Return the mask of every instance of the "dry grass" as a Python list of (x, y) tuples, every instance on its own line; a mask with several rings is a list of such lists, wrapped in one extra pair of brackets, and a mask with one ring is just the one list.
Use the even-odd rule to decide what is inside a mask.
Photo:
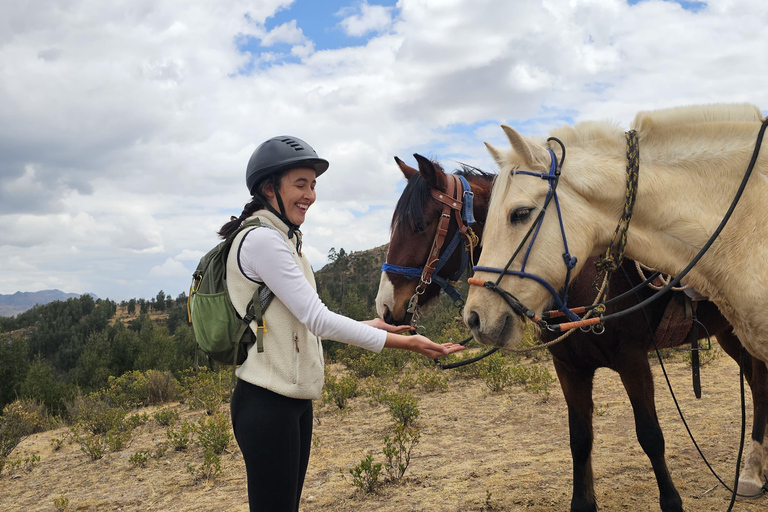
[[(569, 510), (571, 473), (565, 402), (556, 388), (547, 402), (518, 388), (492, 395), (480, 380), (465, 380), (451, 375), (450, 392), (419, 394), (421, 439), (402, 485), (384, 487), (378, 495), (364, 497), (340, 476), (370, 452), (381, 463), (383, 439), (390, 422), (388, 409), (361, 396), (350, 401), (349, 410), (340, 413), (332, 406), (317, 404), (313, 451), (302, 500), (301, 511), (535, 511)], [(187, 464), (200, 465), (201, 449), (193, 446), (186, 452), (168, 452), (159, 460), (150, 459), (146, 468), (135, 468), (128, 460), (133, 452), (150, 449), (165, 438), (165, 430), (152, 421), (138, 428), (131, 447), (92, 463), (77, 445), (67, 443), (57, 452), (50, 445), (51, 438), (62, 436), (65, 430), (49, 431), (24, 440), (10, 458), (39, 454), (41, 462), (31, 470), (0, 475), (0, 511), (56, 511), (53, 501), (63, 495), (70, 501), (68, 510), (179, 511), (247, 511), (244, 464), (234, 442), (222, 457), (222, 473), (214, 482), (195, 482), (186, 469)], [(598, 502), (602, 510), (659, 510), (657, 489), (649, 463), (635, 439), (632, 411), (616, 373), (601, 369), (595, 380), (595, 449), (593, 457)], [(698, 401), (692, 396), (688, 366), (678, 357), (666, 363), (684, 411), (706, 455), (728, 483), (733, 479), (740, 425), (738, 368), (724, 356), (702, 369), (704, 397)], [(658, 367), (654, 364), (659, 414), (667, 441), (668, 462), (687, 511), (726, 511), (730, 497), (710, 475), (685, 433)], [(768, 506), (768, 496), (757, 500), (736, 503), (735, 512), (765, 511)], [(196, 421), (203, 413), (176, 406), (183, 417)], [(149, 416), (159, 408), (148, 408)]]

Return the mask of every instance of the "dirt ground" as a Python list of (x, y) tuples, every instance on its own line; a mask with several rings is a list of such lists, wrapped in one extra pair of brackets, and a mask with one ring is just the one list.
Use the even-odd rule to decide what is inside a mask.
[[(390, 424), (389, 410), (363, 396), (353, 399), (348, 409), (341, 413), (332, 406), (317, 403), (313, 450), (300, 509), (305, 512), (322, 511), (568, 511), (570, 502), (571, 470), (565, 402), (556, 382), (549, 397), (528, 393), (516, 386), (495, 395), (478, 379), (467, 380), (451, 374), (449, 392), (419, 393), (421, 414), (417, 422), (422, 434), (403, 483), (384, 487), (375, 495), (364, 496), (342, 475), (369, 453), (382, 463), (381, 449)], [(151, 421), (138, 429), (130, 447), (93, 463), (72, 443), (54, 452), (50, 439), (63, 436), (67, 429), (41, 433), (25, 440), (11, 455), (11, 459), (37, 454), (42, 460), (29, 471), (22, 469), (0, 476), (0, 511), (55, 511), (54, 499), (67, 498), (68, 510), (177, 511), (247, 511), (243, 460), (234, 442), (222, 458), (222, 474), (214, 481), (196, 483), (185, 467), (201, 464), (200, 448), (192, 447), (186, 452), (172, 452), (140, 469), (129, 464), (130, 455), (165, 439), (164, 429)], [(601, 510), (659, 510), (658, 492), (649, 462), (636, 441), (631, 407), (616, 373), (600, 369), (595, 382), (595, 447), (593, 456), (598, 504)], [(666, 362), (678, 400), (703, 451), (725, 482), (733, 482), (740, 430), (738, 366), (723, 354), (702, 369), (703, 398), (696, 401), (691, 390), (689, 366), (678, 356)], [(679, 418), (657, 362), (653, 361), (659, 414), (667, 445), (667, 461), (687, 511), (726, 511), (731, 497), (709, 472), (693, 446)], [(751, 512), (768, 510), (768, 496), (736, 503), (734, 511)], [(197, 420), (202, 413), (176, 404), (183, 417)], [(751, 402), (748, 396), (748, 431), (751, 424)]]

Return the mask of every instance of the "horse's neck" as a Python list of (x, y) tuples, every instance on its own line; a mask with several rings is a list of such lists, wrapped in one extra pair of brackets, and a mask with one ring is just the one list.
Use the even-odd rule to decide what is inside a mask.
[[(652, 266), (666, 273), (677, 275), (696, 255), (715, 231), (732, 202), (750, 160), (758, 127), (753, 122), (733, 126), (719, 133), (711, 129), (690, 130), (681, 135), (656, 133), (645, 142), (640, 140), (640, 166), (637, 196), (627, 238), (627, 256)], [(718, 240), (689, 275), (686, 281), (705, 293), (728, 295), (748, 285), (744, 281), (750, 274), (759, 275), (762, 259), (749, 256), (764, 253), (768, 231), (761, 212), (768, 197), (765, 175), (768, 168), (768, 154), (760, 158), (738, 207)], [(618, 154), (613, 160), (603, 159), (591, 167), (582, 167), (582, 171), (591, 173), (600, 184), (600, 190), (596, 192), (594, 184), (581, 188), (587, 194), (593, 194), (589, 201), (603, 211), (597, 216), (605, 220), (597, 236), (599, 252), (609, 244), (625, 198), (625, 158)], [(723, 270), (728, 267), (741, 269), (738, 276)]]
[(474, 196), (472, 213), (479, 224), (485, 225), (485, 221), (488, 217), (488, 204), (491, 199), (491, 190), (493, 187), (493, 177), (486, 177), (480, 176), (468, 182)]

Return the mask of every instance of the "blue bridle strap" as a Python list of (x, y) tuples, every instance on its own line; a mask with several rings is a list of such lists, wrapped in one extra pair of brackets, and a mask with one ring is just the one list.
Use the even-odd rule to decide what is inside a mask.
[[(549, 188), (544, 203), (544, 208), (538, 217), (525, 253), (520, 271), (509, 270), (510, 261), (504, 269), (476, 266), (472, 270), (501, 274), (496, 284), (500, 281), (503, 275), (513, 275), (534, 280), (546, 288), (553, 298), (554, 304), (558, 311), (563, 312), (569, 320), (574, 321), (582, 320), (579, 316), (572, 312), (567, 306), (567, 294), (570, 281), (571, 271), (577, 263), (577, 259), (570, 254), (568, 246), (559, 200), (556, 189), (559, 178), (559, 173), (556, 156), (552, 150), (547, 148), (551, 158), (550, 169), (548, 173), (537, 173), (529, 171), (516, 171), (515, 174), (526, 175), (548, 180)], [(566, 275), (565, 282), (561, 296), (550, 284), (540, 277), (525, 271), (529, 256), (544, 219), (544, 215), (551, 200), (554, 200), (559, 222), (564, 249), (563, 258), (566, 268)], [(525, 238), (521, 244), (525, 243)]]
[(463, 187), (463, 201), (462, 218), (466, 226), (469, 226), (475, 222), (473, 211), (474, 209), (473, 203), (474, 195), (467, 180), (463, 176), (457, 175)]

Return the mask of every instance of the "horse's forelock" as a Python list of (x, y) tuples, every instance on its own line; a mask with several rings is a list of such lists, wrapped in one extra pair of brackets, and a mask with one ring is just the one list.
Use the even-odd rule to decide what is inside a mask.
[(393, 219), (391, 229), (394, 232), (399, 225), (407, 225), (415, 232), (423, 231), (426, 227), (424, 222), (423, 209), (429, 194), (429, 186), (420, 173), (416, 173), (410, 179), (398, 201), (393, 215)]

